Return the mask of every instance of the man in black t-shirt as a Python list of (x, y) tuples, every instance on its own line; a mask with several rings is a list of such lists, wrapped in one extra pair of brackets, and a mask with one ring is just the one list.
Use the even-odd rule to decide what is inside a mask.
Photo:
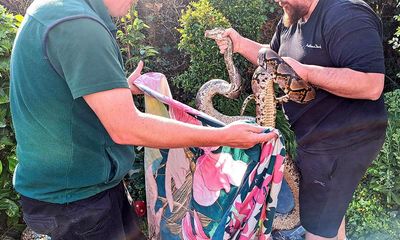
[[(300, 76), (318, 89), (316, 99), (305, 105), (292, 102), (284, 104), (284, 109), (295, 132), (298, 145), (296, 161), (302, 177), (300, 184), (300, 203), (301, 223), (307, 231), (306, 239), (337, 239), (338, 230), (356, 187), (367, 168), (376, 157), (384, 141), (387, 120), (387, 116), (382, 96), (385, 69), (382, 42), (382, 28), (381, 21), (367, 4), (360, 0), (292, 0), (276, 1), (284, 9), (284, 15), (278, 25), (270, 45)], [(234, 51), (241, 54), (256, 65), (258, 49), (266, 46), (243, 37), (233, 29), (227, 29), (223, 35), (232, 39)], [(221, 52), (226, 50), (226, 41), (222, 40), (218, 42)]]

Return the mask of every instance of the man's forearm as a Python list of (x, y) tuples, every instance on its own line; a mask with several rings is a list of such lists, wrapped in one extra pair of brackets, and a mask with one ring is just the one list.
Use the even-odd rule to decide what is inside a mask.
[(307, 70), (307, 75), (306, 80), (312, 84), (321, 88), (335, 95), (348, 98), (361, 99), (377, 100), (380, 96), (383, 90), (384, 80), (384, 74), (376, 73), (366, 73), (357, 71), (347, 68), (331, 68), (312, 65), (305, 65)]
[(257, 65), (257, 61), (258, 55), (259, 50), (263, 47), (269, 47), (269, 45), (264, 45), (243, 37), (240, 41), (240, 46), (237, 52), (240, 54), (253, 64)]
[(186, 147), (193, 146), (216, 146), (220, 145), (226, 141), (223, 132), (217, 128), (209, 128), (188, 124), (149, 114), (138, 112), (136, 119), (128, 122), (135, 122), (136, 126), (132, 126), (125, 129), (125, 131), (116, 131), (120, 133), (115, 138), (116, 142), (122, 144), (132, 144), (142, 146), (157, 148), (174, 148), (186, 146)]

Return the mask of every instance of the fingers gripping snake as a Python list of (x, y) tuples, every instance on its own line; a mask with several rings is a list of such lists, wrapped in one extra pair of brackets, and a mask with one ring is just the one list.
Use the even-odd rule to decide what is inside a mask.
[[(276, 109), (276, 104), (281, 102), (290, 100), (300, 103), (307, 103), (315, 98), (315, 89), (309, 84), (298, 76), (294, 70), (276, 53), (269, 48), (262, 48), (258, 54), (258, 66), (253, 75), (251, 83), (253, 94), (246, 99), (243, 106), (242, 112), (249, 99), (254, 99), (256, 103), (256, 121), (259, 125), (267, 127), (275, 127)], [(227, 116), (219, 112), (213, 107), (212, 98), (217, 94), (223, 95), (231, 99), (238, 98), (242, 87), (241, 78), (233, 62), (232, 55), (232, 42), (230, 38), (226, 38), (228, 47), (224, 54), (224, 59), (227, 69), (231, 84), (224, 80), (218, 79), (213, 79), (207, 82), (199, 89), (196, 99), (196, 104), (198, 109), (226, 123), (229, 123), (237, 120), (252, 119), (251, 117), (239, 116)], [(300, 224), (299, 207), (299, 179), (300, 177), (294, 162), (287, 158), (285, 161), (285, 167), (284, 176), (294, 197), (295, 206), (288, 214), (281, 214), (277, 213), (274, 220), (273, 228), (277, 230), (292, 229)], [(217, 28), (205, 32), (205, 36), (217, 40), (221, 40), (224, 29)], [(279, 88), (286, 94), (283, 97), (275, 98), (274, 83), (278, 84)]]

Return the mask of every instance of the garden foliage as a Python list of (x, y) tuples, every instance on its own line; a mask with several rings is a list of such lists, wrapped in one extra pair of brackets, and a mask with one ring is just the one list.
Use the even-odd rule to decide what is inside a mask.
[(272, 0), (250, 0), (252, 1), (244, 0), (210, 0), (210, 3), (224, 15), (229, 21), (234, 29), (235, 29), (242, 35), (256, 41), (263, 41), (263, 38), (261, 30), (266, 21), (269, 21), (269, 16), (275, 12), (279, 11), (279, 5)]
[(138, 12), (133, 8), (128, 14), (121, 18), (117, 19), (116, 24), (118, 29), (117, 34), (117, 39), (124, 59), (125, 67), (127, 74), (130, 74), (136, 67), (139, 61), (142, 60), (144, 61), (146, 66), (150, 58), (156, 56), (158, 53), (154, 47), (147, 45), (145, 41), (146, 37), (143, 31), (149, 28), (138, 16)]
[(1, 159), (0, 169), (0, 239), (7, 235), (13, 235), (13, 233), (18, 232), (22, 226), (19, 224), (20, 218), (20, 209), (17, 203), (19, 197), (14, 191), (12, 187), (12, 177), (17, 161), (15, 152), (16, 148), (15, 136), (13, 132), (9, 104), (9, 96), (8, 98), (10, 80), (9, 67), (12, 45), (18, 26), (22, 20), (23, 16), (10, 14), (1, 4), (0, 6), (0, 161)]
[(223, 58), (218, 49), (217, 45), (212, 40), (204, 38), (204, 31), (218, 27), (230, 27), (229, 21), (217, 10), (212, 6), (208, 0), (202, 0), (190, 3), (190, 4), (180, 20), (180, 27), (178, 30), (181, 35), (181, 40), (178, 46), (180, 49), (190, 56), (190, 65), (186, 72), (179, 76), (174, 81), (174, 83), (183, 89), (189, 95), (188, 98), (193, 100), (198, 89), (207, 81), (214, 78), (228, 79), (227, 73), (224, 64)]
[(360, 184), (356, 192), (347, 214), (348, 218), (348, 228), (350, 236), (355, 239), (397, 239), (400, 234), (400, 137), (400, 109), (398, 105), (400, 101), (400, 89), (385, 94), (385, 101), (388, 111), (389, 119), (385, 142), (381, 151), (377, 158), (367, 171)]
[[(397, 22), (397, 27), (393, 37), (389, 42), (392, 46), (394, 50), (396, 50), (399, 54), (400, 56), (400, 10), (399, 11), (398, 15), (396, 15), (392, 18)], [(397, 1), (397, 7), (400, 9), (400, 3), (400, 1)], [(398, 78), (400, 78), (400, 71), (397, 75)]]
[[(181, 40), (178, 46), (184, 52), (190, 56), (190, 65), (187, 71), (173, 80), (175, 84), (185, 89), (193, 97), (201, 85), (210, 79), (217, 78), (228, 80), (228, 77), (222, 55), (220, 54), (217, 46), (213, 40), (204, 38), (204, 31), (210, 29), (217, 27), (221, 27), (225, 28), (232, 27), (238, 30), (244, 36), (257, 40), (261, 40), (261, 28), (267, 18), (269, 11), (273, 9), (272, 4), (266, 4), (265, 1), (258, 0), (248, 1), (240, 0), (228, 1), (206, 0), (201, 0), (196, 2), (192, 2), (183, 14), (180, 20), (180, 27), (178, 30), (181, 34)], [(235, 56), (235, 63), (248, 85), (252, 70), (251, 64), (241, 57)], [(223, 108), (232, 110), (232, 106), (227, 105), (231, 108)]]

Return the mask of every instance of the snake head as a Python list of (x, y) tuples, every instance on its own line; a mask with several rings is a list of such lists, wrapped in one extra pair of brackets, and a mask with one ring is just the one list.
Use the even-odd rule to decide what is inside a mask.
[(222, 35), (225, 31), (225, 29), (220, 27), (216, 28), (210, 30), (206, 30), (205, 33), (205, 37), (210, 38), (216, 40), (222, 39), (223, 38)]

